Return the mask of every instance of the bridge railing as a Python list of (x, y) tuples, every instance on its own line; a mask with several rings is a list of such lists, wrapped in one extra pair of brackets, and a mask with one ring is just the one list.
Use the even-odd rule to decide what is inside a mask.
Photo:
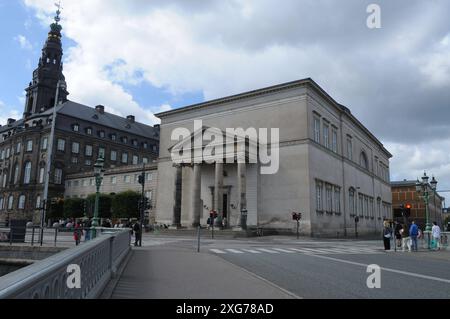
[[(440, 234), (440, 238), (439, 242), (440, 246), (440, 249), (444, 250), (448, 250), (449, 248), (450, 234), (450, 232), (441, 232)], [(433, 240), (431, 236), (431, 232), (429, 231), (424, 231), (420, 241), (422, 249), (423, 248), (428, 248), (429, 246), (428, 242)], [(430, 245), (430, 247), (432, 243), (431, 241)]]
[[(91, 299), (99, 297), (108, 283), (115, 275), (118, 268), (130, 250), (130, 231), (118, 231), (104, 232), (96, 238), (82, 245), (69, 249), (14, 272), (0, 278), (0, 299)], [(72, 265), (79, 266), (81, 273), (80, 280), (81, 288), (71, 288), (67, 281), (71, 282), (72, 273), (68, 267)]]

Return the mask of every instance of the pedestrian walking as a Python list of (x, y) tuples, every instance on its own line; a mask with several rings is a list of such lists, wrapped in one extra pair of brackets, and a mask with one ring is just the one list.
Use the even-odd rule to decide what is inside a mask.
[(411, 239), (412, 251), (418, 251), (418, 244), (417, 239), (419, 235), (419, 229), (417, 225), (415, 223), (413, 220), (409, 230), (409, 234)]
[(404, 224), (401, 229), (400, 232), (400, 233), (402, 237), (402, 250), (404, 253), (406, 247), (407, 249), (408, 247), (408, 251), (411, 252), (411, 239), (409, 235), (409, 229), (408, 229), (406, 224)]
[(390, 249), (390, 243), (392, 235), (392, 229), (391, 229), (388, 221), (384, 221), (383, 226), (383, 239), (384, 247), (385, 251), (391, 250)]
[(440, 250), (440, 242), (441, 230), (439, 226), (438, 227), (437, 222), (434, 221), (433, 223), (432, 230), (432, 242), (431, 246), (433, 249)]
[(135, 236), (135, 241), (134, 246), (142, 246), (142, 237), (141, 228), (139, 222), (136, 222), (133, 227), (133, 229)]
[(395, 225), (394, 236), (395, 234), (396, 244), (398, 248), (401, 248), (402, 246), (402, 236), (400, 232), (400, 231), (403, 227), (401, 223), (396, 222)]
[(83, 234), (83, 231), (81, 225), (79, 223), (75, 223), (74, 232), (74, 239), (77, 247), (79, 245)]

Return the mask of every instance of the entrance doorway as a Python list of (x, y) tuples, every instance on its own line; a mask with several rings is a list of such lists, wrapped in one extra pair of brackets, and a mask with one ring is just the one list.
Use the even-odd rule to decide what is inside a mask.
[(222, 206), (223, 218), (227, 218), (228, 220), (228, 194), (223, 194), (223, 204)]

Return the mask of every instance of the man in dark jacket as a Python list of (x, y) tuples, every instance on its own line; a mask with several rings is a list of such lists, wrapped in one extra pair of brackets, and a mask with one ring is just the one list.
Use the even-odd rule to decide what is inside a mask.
[(141, 228), (139, 222), (136, 222), (133, 227), (133, 230), (135, 234), (135, 241), (134, 246), (142, 246), (142, 237)]

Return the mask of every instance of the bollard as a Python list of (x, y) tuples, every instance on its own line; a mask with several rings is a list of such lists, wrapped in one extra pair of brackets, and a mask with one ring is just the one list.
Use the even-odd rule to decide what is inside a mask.
[(198, 227), (198, 244), (197, 251), (199, 254), (200, 250), (200, 229), (201, 229), (199, 225)]
[(32, 233), (31, 246), (34, 246), (34, 239), (35, 229), (33, 225), (32, 229)]

